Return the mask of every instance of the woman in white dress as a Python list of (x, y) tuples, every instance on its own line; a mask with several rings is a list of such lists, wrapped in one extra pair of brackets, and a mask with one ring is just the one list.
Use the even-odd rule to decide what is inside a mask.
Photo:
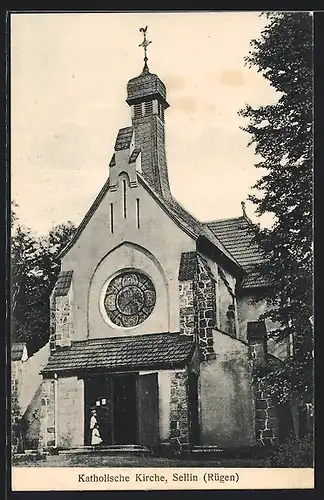
[(90, 423), (91, 441), (91, 445), (97, 445), (103, 442), (103, 441), (100, 435), (99, 427), (96, 410), (92, 410), (91, 413)]

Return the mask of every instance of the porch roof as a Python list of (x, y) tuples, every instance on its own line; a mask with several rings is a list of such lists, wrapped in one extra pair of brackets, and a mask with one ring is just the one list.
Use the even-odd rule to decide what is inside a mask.
[(168, 333), (151, 334), (86, 340), (72, 342), (71, 347), (66, 347), (56, 351), (50, 358), (48, 363), (42, 371), (43, 375), (64, 372), (73, 372), (101, 370), (115, 371), (135, 369), (163, 369), (181, 367), (185, 367), (192, 357), (195, 347), (194, 343), (190, 338), (180, 334), (166, 332)]

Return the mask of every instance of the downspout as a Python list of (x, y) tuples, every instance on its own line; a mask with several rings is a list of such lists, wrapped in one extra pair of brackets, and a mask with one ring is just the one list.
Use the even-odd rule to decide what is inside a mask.
[(56, 372), (54, 375), (54, 412), (55, 410), (54, 417), (54, 427), (55, 431), (54, 436), (55, 436), (54, 441), (54, 445), (56, 449), (58, 446), (58, 377)]

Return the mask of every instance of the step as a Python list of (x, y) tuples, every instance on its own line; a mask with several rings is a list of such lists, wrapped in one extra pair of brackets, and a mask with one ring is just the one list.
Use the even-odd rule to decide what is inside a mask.
[(75, 448), (60, 450), (57, 452), (60, 454), (91, 454), (95, 453), (104, 454), (109, 454), (113, 455), (115, 454), (128, 455), (132, 454), (141, 455), (151, 455), (152, 453), (150, 449), (143, 446), (137, 445), (113, 445), (109, 446), (86, 446)]
[(211, 445), (209, 446), (194, 446), (191, 450), (192, 453), (219, 453), (224, 451), (223, 448), (220, 448), (216, 445)]

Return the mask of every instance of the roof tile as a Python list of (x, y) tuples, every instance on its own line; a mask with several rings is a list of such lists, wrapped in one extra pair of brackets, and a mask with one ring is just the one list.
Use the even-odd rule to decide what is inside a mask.
[(90, 339), (83, 341), (73, 342), (71, 347), (62, 349), (57, 351), (51, 356), (47, 365), (43, 370), (43, 373), (66, 372), (66, 371), (103, 369), (112, 371), (118, 369), (147, 369), (167, 367), (185, 366), (193, 354), (194, 345), (191, 339), (178, 333), (160, 333), (126, 337), (118, 337), (98, 339)]
[(205, 223), (221, 241), (236, 259), (243, 268), (246, 273), (246, 275), (242, 283), (242, 288), (248, 288), (264, 286), (266, 283), (264, 278), (256, 271), (252, 268), (257, 264), (260, 264), (264, 259), (261, 251), (254, 241), (253, 243), (249, 220), (246, 217), (242, 216), (236, 218), (217, 220)]
[(71, 284), (73, 275), (73, 271), (61, 271), (59, 275), (55, 285), (54, 292), (53, 292), (55, 297), (59, 296), (63, 296), (67, 295), (68, 292)]
[(121, 129), (120, 129), (117, 135), (116, 141), (115, 144), (115, 151), (123, 150), (129, 148), (133, 134), (133, 130), (132, 127), (126, 127)]
[(194, 277), (197, 265), (196, 252), (182, 252), (181, 257), (179, 269), (179, 278), (178, 276), (179, 281), (184, 281), (193, 279)]

